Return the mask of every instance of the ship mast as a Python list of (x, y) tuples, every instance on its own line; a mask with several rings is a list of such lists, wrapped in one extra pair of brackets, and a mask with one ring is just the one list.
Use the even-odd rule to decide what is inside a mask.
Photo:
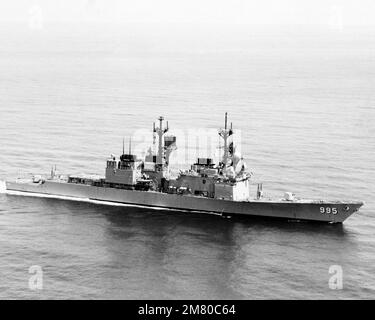
[(219, 132), (219, 136), (221, 136), (223, 138), (224, 142), (224, 152), (223, 156), (222, 161), (226, 167), (228, 161), (229, 155), (228, 157), (229, 152), (228, 139), (232, 134), (233, 136), (232, 123), (231, 124), (230, 129), (228, 129), (227, 122), (227, 111), (225, 114), (225, 125), (224, 129), (220, 129)]
[(155, 127), (155, 122), (154, 125), (154, 134), (155, 132), (158, 136), (158, 150), (156, 159), (156, 163), (159, 164), (163, 164), (164, 157), (164, 153), (163, 136), (169, 129), (168, 124), (168, 120), (166, 128), (163, 129), (163, 123), (164, 117), (160, 116), (158, 119), (160, 123), (159, 122), (159, 127)]

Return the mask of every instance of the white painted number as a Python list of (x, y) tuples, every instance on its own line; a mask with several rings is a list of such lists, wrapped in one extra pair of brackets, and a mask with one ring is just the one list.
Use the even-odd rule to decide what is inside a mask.
[(339, 212), (338, 211), (336, 207), (320, 207), (320, 212), (321, 214), (328, 213), (326, 214), (331, 214), (331, 213), (335, 215)]

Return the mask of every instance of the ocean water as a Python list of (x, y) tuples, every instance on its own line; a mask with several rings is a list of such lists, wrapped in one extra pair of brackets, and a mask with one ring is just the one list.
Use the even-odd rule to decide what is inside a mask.
[[(236, 26), (84, 25), (46, 25), (37, 31), (21, 24), (2, 24), (0, 33), (0, 180), (30, 173), (48, 173), (53, 164), (63, 173), (104, 173), (105, 158), (110, 154), (121, 152), (122, 137), (128, 137), (138, 130), (148, 130), (159, 115), (167, 117), (171, 130), (212, 130), (223, 124), (223, 114), (227, 111), (234, 126), (241, 134), (241, 150), (257, 182), (262, 180), (266, 195), (281, 196), (285, 190), (307, 198), (356, 199), (366, 202), (363, 208), (340, 226), (241, 219), (224, 219), (217, 216), (71, 201), (0, 194), (0, 298), (63, 299), (97, 298), (124, 299), (261, 299), (265, 298), (344, 299), (375, 297), (375, 205), (373, 193), (375, 185), (375, 30), (355, 28), (340, 30)], [(43, 269), (43, 290), (29, 289), (29, 267), (37, 265)], [(341, 266), (343, 273), (343, 288), (335, 291), (329, 287), (329, 267)], [(192, 151), (186, 159), (190, 161), (196, 155)]]

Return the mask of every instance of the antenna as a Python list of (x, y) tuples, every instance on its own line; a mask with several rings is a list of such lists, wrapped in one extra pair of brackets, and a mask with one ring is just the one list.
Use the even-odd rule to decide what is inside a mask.
[(131, 153), (131, 135), (129, 138), (129, 156)]
[(227, 111), (225, 114), (225, 131), (227, 128)]
[(164, 119), (164, 118), (165, 117), (161, 116), (157, 119), (160, 121), (160, 130), (162, 130), (162, 123)]
[(122, 154), (124, 154), (124, 136), (123, 139), (123, 147)]

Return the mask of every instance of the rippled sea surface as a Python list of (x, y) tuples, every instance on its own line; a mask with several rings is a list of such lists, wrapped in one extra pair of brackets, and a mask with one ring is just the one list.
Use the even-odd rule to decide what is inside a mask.
[[(373, 193), (375, 185), (375, 31), (362, 29), (326, 30), (263, 29), (238, 26), (229, 28), (166, 26), (45, 25), (42, 30), (31, 30), (26, 25), (1, 25), (0, 37), (0, 180), (26, 173), (48, 173), (53, 164), (63, 173), (104, 173), (105, 158), (110, 154), (121, 152), (122, 137), (128, 137), (136, 130), (151, 128), (151, 124), (160, 114), (168, 118), (170, 127), (185, 130), (192, 128), (213, 129), (223, 124), (223, 112), (228, 111), (235, 128), (241, 131), (242, 151), (256, 181), (263, 181), (266, 195), (281, 197), (286, 190), (307, 198), (356, 199), (365, 201), (365, 206), (341, 226), (242, 219), (223, 219), (217, 216), (88, 203), (0, 194), (0, 298), (59, 299), (63, 298), (164, 299), (186, 298), (249, 299), (272, 298), (341, 299), (375, 298), (375, 205)], [(43, 290), (29, 290), (29, 266), (40, 265), (43, 271)], [(329, 289), (329, 268), (333, 265), (341, 266), (343, 271), (343, 290)]]

